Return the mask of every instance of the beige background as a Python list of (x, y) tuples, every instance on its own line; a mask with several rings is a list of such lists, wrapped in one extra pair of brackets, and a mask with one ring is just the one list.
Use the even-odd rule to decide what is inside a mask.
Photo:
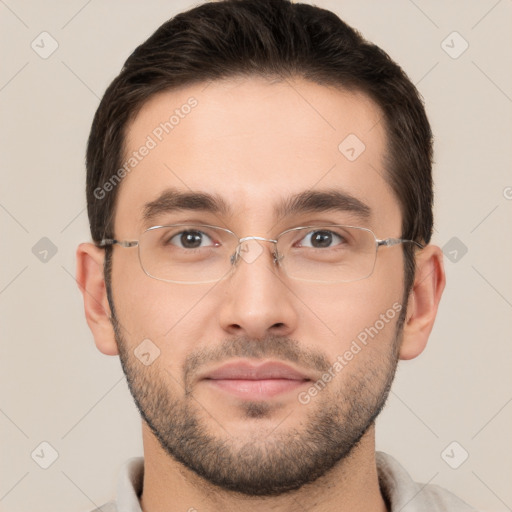
[[(126, 458), (141, 454), (140, 422), (117, 360), (98, 353), (84, 318), (81, 297), (74, 281), (76, 244), (89, 238), (85, 201), (84, 151), (92, 117), (104, 91), (132, 50), (170, 16), (194, 4), (187, 1), (44, 1), (0, 0), (1, 68), (0, 72), (1, 162), (0, 216), (2, 231), (0, 297), (2, 352), (0, 363), (0, 427), (1, 435), (0, 510), (5, 511), (86, 511), (107, 501), (114, 493), (118, 469)], [(418, 481), (444, 485), (482, 511), (512, 511), (512, 390), (511, 381), (512, 257), (511, 217), (512, 209), (511, 139), (512, 131), (512, 4), (511, 0), (407, 1), (318, 0), (317, 5), (332, 9), (398, 60), (423, 94), (436, 137), (436, 243), (446, 248), (447, 289), (429, 346), (420, 359), (402, 363), (387, 408), (378, 421), (378, 448), (394, 455)], [(44, 30), (58, 42), (57, 50), (44, 60), (30, 46)], [(450, 468), (441, 455), (453, 440), (458, 443), (445, 459), (455, 466), (466, 450), (470, 457), (457, 469)], [(47, 470), (38, 466), (52, 455), (42, 441), (49, 443), (60, 455)], [(46, 236), (58, 250), (41, 261), (49, 242), (39, 240)], [(451, 33), (456, 30), (470, 46), (457, 58), (450, 57), (462, 49), (464, 41)], [(52, 48), (46, 35), (45, 50)]]

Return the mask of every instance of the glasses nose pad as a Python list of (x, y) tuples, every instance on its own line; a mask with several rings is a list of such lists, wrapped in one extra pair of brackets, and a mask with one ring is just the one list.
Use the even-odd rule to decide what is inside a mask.
[(230, 258), (230, 262), (232, 266), (236, 265), (236, 264), (239, 260), (240, 256), (239, 245), (231, 256)]
[(276, 246), (276, 248), (273, 253), (273, 257), (274, 263), (276, 266), (279, 266), (284, 257), (284, 256), (279, 253)]

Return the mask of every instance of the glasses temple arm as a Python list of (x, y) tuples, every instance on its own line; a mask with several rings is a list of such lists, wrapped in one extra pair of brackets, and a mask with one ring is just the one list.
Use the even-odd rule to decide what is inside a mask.
[(412, 243), (416, 245), (422, 250), (425, 246), (416, 241), (397, 238), (389, 238), (384, 240), (377, 239), (377, 245), (378, 247), (383, 246), (391, 247), (402, 243)]
[(114, 239), (102, 239), (101, 241), (97, 243), (97, 247), (101, 247), (103, 248), (109, 246), (115, 245), (119, 245), (122, 247), (128, 248), (133, 247), (138, 245), (138, 241), (122, 241)]

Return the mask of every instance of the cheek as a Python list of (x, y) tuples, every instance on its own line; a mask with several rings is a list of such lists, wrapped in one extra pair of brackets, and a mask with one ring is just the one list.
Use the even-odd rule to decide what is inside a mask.
[[(200, 343), (202, 335), (208, 331), (206, 324), (211, 315), (204, 311), (205, 303), (202, 299), (207, 295), (213, 284), (197, 285), (177, 285), (156, 280), (144, 274), (136, 260), (113, 266), (113, 296), (118, 319), (124, 328), (124, 337), (132, 348), (143, 340), (149, 338), (162, 350), (170, 350), (174, 354), (181, 351), (185, 353), (192, 348), (187, 343)], [(175, 344), (171, 349), (170, 344)]]
[(385, 285), (375, 275), (370, 278), (357, 282), (315, 287), (314, 291), (310, 288), (297, 289), (297, 294), (305, 305), (299, 330), (299, 339), (311, 341), (312, 345), (325, 351), (332, 360), (350, 348), (355, 339), (363, 345), (372, 341), (383, 340), (376, 346), (376, 350), (384, 352), (388, 351), (393, 341), (397, 322), (402, 306), (402, 292), (400, 276), (393, 282)]

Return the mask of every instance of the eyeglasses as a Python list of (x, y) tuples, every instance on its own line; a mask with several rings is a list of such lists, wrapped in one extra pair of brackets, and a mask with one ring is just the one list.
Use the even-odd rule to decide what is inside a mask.
[(240, 238), (230, 230), (213, 225), (174, 224), (147, 228), (137, 241), (121, 241), (113, 239), (104, 239), (96, 245), (103, 247), (117, 245), (126, 248), (137, 247), (141, 267), (147, 275), (158, 280), (172, 283), (199, 284), (219, 281), (228, 275), (241, 260), (251, 264), (265, 251), (261, 242), (269, 242), (275, 245), (272, 254), (274, 264), (283, 270), (288, 277), (299, 280), (322, 283), (349, 282), (365, 279), (373, 273), (379, 247), (390, 247), (405, 243), (412, 243), (421, 248), (425, 247), (415, 241), (395, 238), (379, 239), (368, 228), (339, 225), (317, 226), (302, 226), (286, 230), (273, 239), (254, 236)]

